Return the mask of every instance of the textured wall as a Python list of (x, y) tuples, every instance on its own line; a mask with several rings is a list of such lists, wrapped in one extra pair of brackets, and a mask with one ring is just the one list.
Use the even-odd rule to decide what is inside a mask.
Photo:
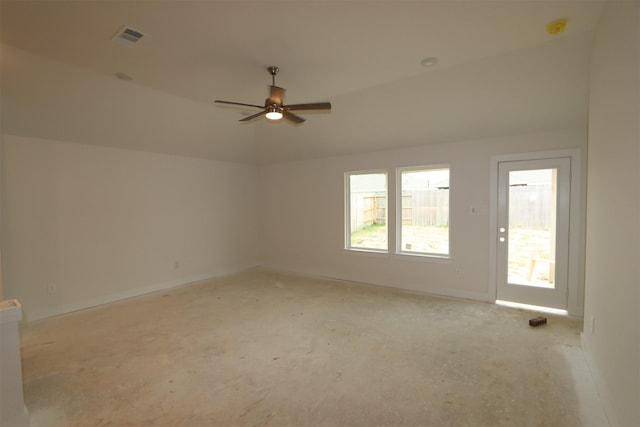
[[(490, 194), (490, 160), (493, 155), (539, 151), (566, 148), (584, 148), (586, 141), (586, 130), (580, 129), (429, 146), (259, 167), (259, 195), (261, 199), (262, 264), (309, 274), (316, 274), (431, 293), (485, 300), (496, 299), (488, 282), (490, 265), (489, 244), (489, 215), (470, 215), (471, 206), (484, 206), (488, 211)], [(395, 167), (429, 165), (450, 163), (450, 236), (451, 260), (446, 260), (409, 256), (344, 251), (344, 173), (348, 171), (375, 170), (386, 169), (389, 173), (389, 201), (395, 199)], [(389, 223), (392, 228), (397, 212), (389, 208)], [(392, 235), (389, 242), (390, 249), (396, 247)]]
[(596, 37), (591, 66), (588, 166), (588, 179), (585, 290), (586, 291), (584, 340), (598, 385), (607, 407), (612, 425), (640, 425), (640, 378), (639, 295), (640, 273), (638, 269), (640, 230), (639, 156), (640, 152), (639, 107), (639, 6), (637, 2), (608, 2)]
[(256, 168), (252, 166), (148, 153), (5, 135), (3, 139), (3, 241), (5, 297), (20, 299), (29, 320), (40, 318), (195, 280), (247, 268), (255, 263)]

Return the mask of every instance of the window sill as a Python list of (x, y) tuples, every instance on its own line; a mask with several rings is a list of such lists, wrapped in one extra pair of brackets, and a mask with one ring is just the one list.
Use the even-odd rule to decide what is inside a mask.
[(396, 258), (409, 261), (422, 262), (448, 263), (452, 263), (452, 259), (451, 255), (424, 254), (420, 253), (408, 252), (401, 252), (394, 254)]
[(387, 251), (368, 249), (344, 248), (343, 250), (347, 255), (360, 256), (382, 258), (380, 257), (391, 258), (398, 260), (416, 262), (428, 262), (448, 264), (453, 262), (450, 255), (442, 255), (426, 254), (405, 252), (395, 253), (391, 253)]
[(388, 251), (384, 250), (369, 249), (359, 248), (344, 248), (344, 252), (351, 255), (362, 256), (373, 256), (378, 257), (382, 256), (387, 257), (391, 254)]

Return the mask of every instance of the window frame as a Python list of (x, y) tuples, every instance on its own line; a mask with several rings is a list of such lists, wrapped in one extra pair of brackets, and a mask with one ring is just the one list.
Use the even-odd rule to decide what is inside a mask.
[[(450, 163), (440, 163), (436, 164), (411, 166), (396, 167), (396, 195), (395, 199), (396, 207), (395, 236), (395, 240), (396, 244), (395, 253), (404, 256), (417, 257), (446, 260), (451, 259), (452, 248), (451, 247), (451, 183), (452, 169)], [(403, 209), (402, 196), (402, 174), (405, 172), (414, 172), (436, 170), (446, 170), (449, 172), (449, 196), (448, 217), (447, 236), (448, 250), (446, 254), (433, 252), (421, 252), (406, 250), (403, 249), (402, 234), (402, 213)]]
[[(344, 172), (344, 250), (355, 252), (371, 253), (376, 254), (390, 254), (390, 248), (389, 203), (390, 202), (389, 179), (389, 171), (386, 169), (368, 169), (370, 170), (348, 171)], [(351, 246), (351, 176), (360, 175), (368, 175), (383, 174), (385, 177), (386, 202), (385, 209), (386, 241), (386, 249), (371, 248), (355, 247)]]

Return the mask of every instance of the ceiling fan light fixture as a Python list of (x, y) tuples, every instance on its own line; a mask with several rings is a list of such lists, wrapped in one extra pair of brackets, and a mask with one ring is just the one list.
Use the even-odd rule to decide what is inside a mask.
[(273, 106), (269, 106), (267, 109), (266, 118), (270, 120), (278, 120), (282, 119), (283, 115), (283, 110), (281, 107)]

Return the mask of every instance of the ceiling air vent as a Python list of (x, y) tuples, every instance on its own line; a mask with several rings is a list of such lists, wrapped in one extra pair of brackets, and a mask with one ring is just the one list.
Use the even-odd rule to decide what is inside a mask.
[(112, 39), (124, 45), (130, 46), (136, 44), (140, 39), (144, 37), (143, 33), (139, 31), (129, 27), (123, 26), (118, 32)]

